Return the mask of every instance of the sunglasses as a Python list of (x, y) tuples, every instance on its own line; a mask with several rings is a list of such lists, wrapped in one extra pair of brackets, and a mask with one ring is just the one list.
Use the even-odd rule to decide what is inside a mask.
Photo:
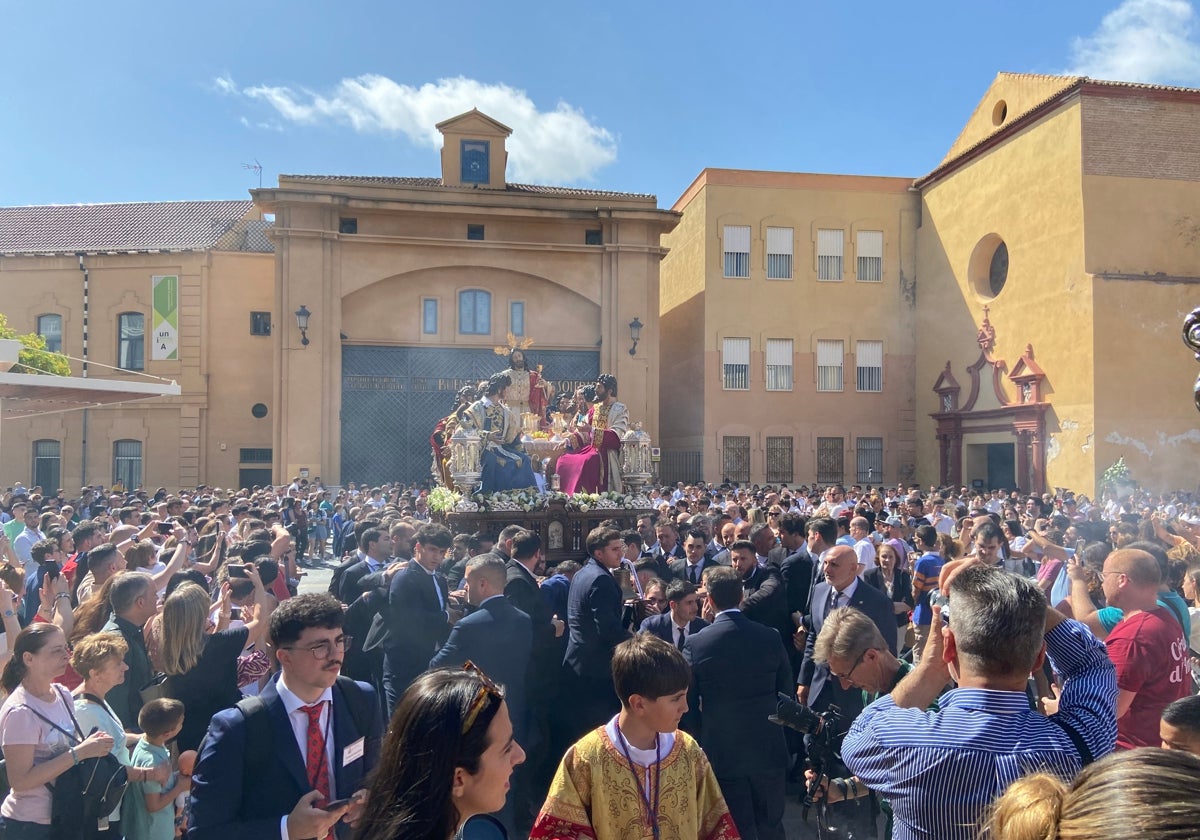
[(503, 700), (503, 695), (499, 687), (480, 669), (472, 661), (468, 660), (462, 665), (462, 670), (472, 672), (480, 678), (481, 685), (476, 696), (463, 719), (461, 734), (466, 735), (474, 725), (480, 713), (487, 704), (489, 696), (499, 700)]

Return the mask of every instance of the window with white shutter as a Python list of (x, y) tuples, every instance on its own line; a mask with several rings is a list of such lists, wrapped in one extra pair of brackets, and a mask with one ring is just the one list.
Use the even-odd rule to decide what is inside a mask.
[(817, 391), (836, 392), (843, 390), (843, 369), (844, 343), (840, 340), (817, 340)]
[(883, 233), (879, 231), (858, 231), (857, 236), (857, 280), (864, 282), (881, 282), (883, 275)]
[(793, 251), (794, 229), (789, 227), (767, 227), (766, 232), (766, 279), (793, 279)]
[(883, 350), (883, 343), (879, 341), (857, 341), (855, 351), (857, 374), (857, 390), (861, 392), (882, 392)]
[(727, 390), (749, 390), (750, 338), (724, 338), (723, 343), (722, 365), (723, 369), (723, 387)]
[(766, 391), (791, 391), (793, 387), (793, 339), (768, 339), (766, 343)]
[(844, 232), (840, 229), (831, 230), (827, 229), (819, 229), (817, 240), (817, 279), (821, 281), (841, 281), (843, 277)]
[(724, 276), (728, 277), (743, 278), (749, 278), (751, 228), (747, 226), (732, 226), (726, 225), (724, 229), (723, 241), (724, 261)]

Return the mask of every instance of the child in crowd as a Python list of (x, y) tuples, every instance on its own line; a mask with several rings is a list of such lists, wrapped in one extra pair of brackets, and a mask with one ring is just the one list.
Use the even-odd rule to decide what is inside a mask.
[[(166, 786), (152, 781), (129, 784), (123, 801), (122, 822), (126, 840), (172, 840), (175, 836), (175, 801), (177, 796), (190, 788), (191, 776), (175, 772)], [(144, 733), (131, 752), (131, 767), (152, 767), (170, 759), (166, 743), (179, 734), (184, 719), (184, 705), (179, 700), (160, 698), (146, 703), (139, 713), (138, 724)]]
[[(577, 741), (564, 755), (531, 833), (531, 840), (543, 838), (613, 840), (681, 840), (722, 840), (739, 836), (706, 756), (693, 738), (677, 728), (686, 709), (691, 673), (679, 650), (649, 633), (640, 633), (616, 647), (612, 660), (613, 683), (623, 706), (612, 720)], [(630, 775), (639, 795), (631, 796)]]

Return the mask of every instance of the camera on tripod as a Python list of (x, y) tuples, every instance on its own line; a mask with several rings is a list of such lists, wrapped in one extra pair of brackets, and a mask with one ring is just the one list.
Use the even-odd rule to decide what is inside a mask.
[[(806, 788), (803, 800), (803, 819), (807, 821), (810, 810), (816, 801), (815, 797), (823, 779), (848, 774), (840, 756), (840, 745), (846, 733), (838, 724), (844, 719), (838, 706), (831, 706), (824, 712), (815, 712), (782, 693), (777, 693), (777, 708), (775, 714), (768, 717), (768, 721), (793, 729), (806, 735), (806, 749), (813, 776)], [(840, 836), (852, 839), (853, 833), (849, 831), (840, 832), (827, 824), (826, 802), (818, 803), (818, 837)]]

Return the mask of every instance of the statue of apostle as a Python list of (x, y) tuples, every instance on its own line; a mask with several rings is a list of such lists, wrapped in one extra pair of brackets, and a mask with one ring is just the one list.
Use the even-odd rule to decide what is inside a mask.
[(475, 394), (476, 388), (466, 385), (457, 392), (452, 413), (438, 422), (435, 426), (430, 438), (433, 459), (432, 470), (435, 479), (448, 489), (454, 487), (450, 471), (450, 453), (448, 442), (461, 423), (462, 414), (471, 403)]
[(461, 415), (461, 426), (484, 434), (484, 450), (482, 456), (481, 491), (485, 493), (528, 488), (536, 486), (530, 457), (521, 446), (521, 425), (519, 417), (504, 402), (511, 380), (506, 373), (498, 373), (490, 377), (484, 390), (484, 396), (471, 404)]
[(567, 452), (559, 456), (556, 466), (562, 491), (567, 493), (586, 492), (621, 491), (620, 456), (621, 438), (629, 428), (629, 418), (626, 406), (617, 400), (617, 379), (610, 374), (601, 374), (595, 384), (595, 402), (589, 410), (586, 422), (577, 422), (568, 438)]

